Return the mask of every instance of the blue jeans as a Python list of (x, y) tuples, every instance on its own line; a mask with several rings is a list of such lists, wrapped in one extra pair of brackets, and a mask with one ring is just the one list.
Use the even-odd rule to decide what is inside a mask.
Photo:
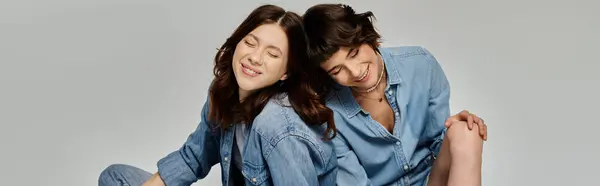
[(100, 186), (139, 186), (141, 185), (152, 176), (152, 173), (143, 170), (133, 166), (121, 164), (114, 164), (109, 166), (103, 170), (99, 177), (98, 184)]

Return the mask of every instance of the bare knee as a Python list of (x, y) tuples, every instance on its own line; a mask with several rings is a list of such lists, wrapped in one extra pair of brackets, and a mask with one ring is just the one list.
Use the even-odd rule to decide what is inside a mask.
[(472, 129), (468, 129), (467, 123), (463, 121), (459, 121), (461, 122), (456, 122), (451, 125), (448, 129), (446, 134), (450, 143), (450, 149), (451, 153), (465, 153), (473, 155), (481, 155), (482, 150), (483, 146), (483, 140), (479, 133), (479, 127), (474, 124)]

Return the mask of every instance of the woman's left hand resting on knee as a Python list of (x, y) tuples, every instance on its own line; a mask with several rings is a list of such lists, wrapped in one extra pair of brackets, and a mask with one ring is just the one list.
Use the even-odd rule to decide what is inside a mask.
[(479, 133), (483, 140), (487, 142), (487, 126), (484, 122), (484, 120), (474, 114), (473, 114), (466, 110), (464, 110), (459, 113), (455, 115), (452, 116), (446, 120), (445, 125), (448, 129), (454, 122), (461, 121), (466, 121), (468, 126), (469, 130), (473, 130), (473, 125), (476, 124), (478, 125)]

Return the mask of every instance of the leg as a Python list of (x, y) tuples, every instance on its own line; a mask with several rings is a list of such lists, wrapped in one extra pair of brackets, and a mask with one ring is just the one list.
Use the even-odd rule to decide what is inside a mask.
[(428, 184), (430, 186), (446, 185), (451, 186), (459, 185), (472, 186), (481, 186), (481, 173), (482, 155), (483, 141), (479, 134), (479, 130), (477, 125), (473, 125), (473, 130), (468, 130), (466, 122), (456, 122), (448, 129), (438, 156), (432, 168)]
[(129, 165), (119, 164), (113, 164), (104, 169), (100, 175), (98, 182), (99, 186), (139, 186), (141, 185), (152, 176), (152, 174), (143, 170)]

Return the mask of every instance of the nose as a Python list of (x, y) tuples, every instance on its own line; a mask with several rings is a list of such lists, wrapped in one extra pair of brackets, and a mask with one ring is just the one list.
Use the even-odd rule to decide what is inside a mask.
[(258, 65), (258, 66), (262, 65), (262, 55), (260, 50), (255, 50), (255, 51), (249, 54), (248, 58), (249, 62), (253, 65)]
[(357, 64), (357, 65), (348, 66), (347, 68), (353, 78), (358, 78), (361, 74), (361, 70), (360, 65)]

